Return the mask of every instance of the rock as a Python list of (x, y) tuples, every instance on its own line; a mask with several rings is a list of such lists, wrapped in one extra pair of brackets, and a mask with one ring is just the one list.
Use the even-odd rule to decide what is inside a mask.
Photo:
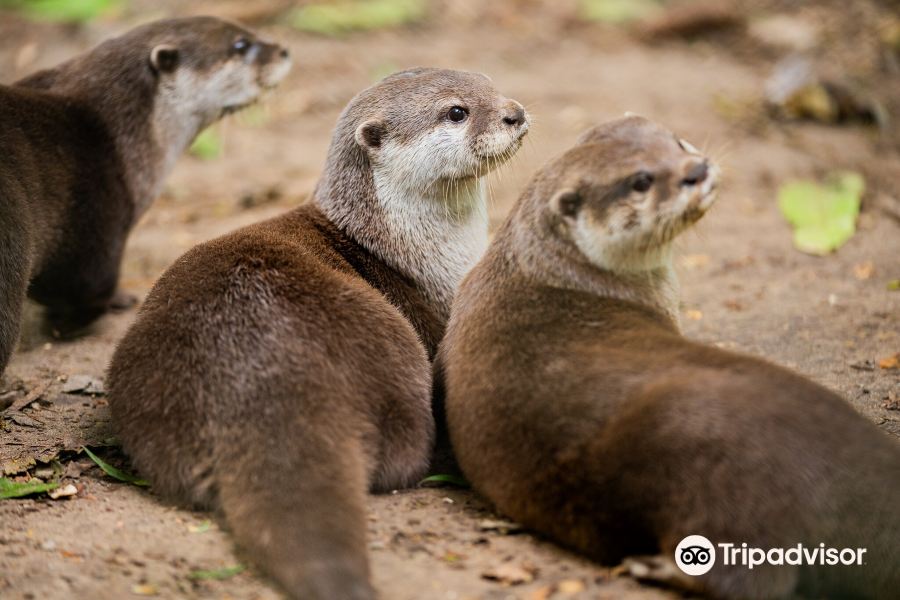
[(811, 60), (803, 55), (791, 55), (777, 64), (765, 85), (765, 97), (770, 110), (777, 116), (789, 119), (803, 119), (829, 123), (835, 123), (852, 121), (876, 124), (884, 128), (887, 123), (887, 113), (884, 108), (878, 101), (859, 92), (853, 87), (842, 82), (821, 78)]
[(103, 383), (99, 380), (89, 375), (80, 374), (69, 376), (62, 388), (63, 393), (76, 394), (101, 395), (105, 395), (105, 389)]
[(489, 569), (481, 574), (482, 579), (499, 582), (504, 585), (519, 585), (529, 583), (533, 581), (537, 571), (534, 567), (519, 566), (509, 563), (505, 563), (496, 567)]
[(78, 490), (76, 486), (70, 483), (62, 487), (57, 488), (48, 492), (48, 495), (50, 498), (55, 500), (61, 498), (74, 496), (78, 494)]
[(804, 51), (815, 47), (819, 40), (820, 33), (817, 27), (809, 21), (796, 16), (784, 15), (776, 15), (753, 21), (749, 27), (749, 35), (759, 42), (769, 46), (796, 51)]
[(519, 524), (509, 521), (502, 520), (484, 519), (479, 522), (478, 525), (479, 530), (486, 531), (496, 531), (504, 535), (519, 532), (523, 529)]

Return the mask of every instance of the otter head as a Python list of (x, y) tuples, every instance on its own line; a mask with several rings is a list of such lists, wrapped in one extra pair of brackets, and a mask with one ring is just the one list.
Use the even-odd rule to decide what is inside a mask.
[(289, 71), (291, 63), (287, 50), (279, 45), (263, 41), (251, 32), (237, 25), (211, 17), (197, 17), (153, 22), (122, 37), (141, 37), (146, 52), (145, 65), (156, 82), (155, 113), (157, 122), (162, 120), (165, 129), (180, 125), (196, 133), (221, 117), (255, 102), (263, 92), (276, 86)]
[(543, 212), (555, 234), (594, 265), (608, 271), (621, 272), (653, 270), (668, 263), (672, 239), (700, 219), (713, 203), (719, 170), (691, 145), (668, 130), (642, 117), (627, 117), (597, 126), (584, 134), (577, 145), (551, 164), (536, 180), (536, 197), (547, 203)]
[(354, 143), (371, 164), (376, 185), (379, 189), (413, 191), (441, 191), (461, 189), (460, 182), (476, 180), (504, 162), (517, 151), (529, 127), (528, 116), (521, 104), (500, 94), (486, 76), (474, 73), (428, 68), (419, 68), (393, 74), (359, 95), (348, 108), (344, 119), (352, 128)]
[(330, 220), (368, 250), (415, 281), (445, 318), (449, 312), (449, 303), (462, 277), (477, 261), (487, 245), (487, 214), (481, 177), (514, 155), (529, 127), (527, 114), (521, 104), (500, 94), (487, 77), (479, 74), (430, 68), (418, 68), (393, 74), (358, 94), (340, 116), (329, 151), (327, 166), (314, 193), (316, 202)]

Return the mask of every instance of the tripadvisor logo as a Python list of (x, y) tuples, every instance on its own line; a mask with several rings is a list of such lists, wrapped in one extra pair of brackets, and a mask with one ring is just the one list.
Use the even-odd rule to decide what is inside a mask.
[(714, 545), (704, 536), (696, 535), (688, 535), (677, 545), (675, 552), (675, 560), (678, 567), (685, 573), (692, 576), (698, 576), (706, 573), (715, 565), (716, 554)]
[(746, 544), (722, 543), (715, 545), (702, 535), (689, 535), (680, 542), (675, 550), (675, 562), (684, 573), (693, 576), (703, 575), (712, 569), (716, 561), (716, 545), (721, 553), (721, 565), (726, 566), (743, 566), (750, 570), (761, 565), (825, 565), (829, 566), (842, 565), (863, 565), (866, 548), (830, 548), (821, 543), (817, 546), (807, 547), (801, 544), (787, 548), (773, 548), (766, 550)]

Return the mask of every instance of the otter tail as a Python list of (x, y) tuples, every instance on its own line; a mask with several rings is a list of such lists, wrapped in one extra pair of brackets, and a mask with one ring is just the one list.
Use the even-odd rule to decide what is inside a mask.
[[(365, 499), (367, 488), (366, 463), (359, 435), (336, 436), (333, 429), (296, 422), (268, 423), (266, 441), (257, 448), (235, 443), (246, 436), (232, 436), (214, 471), (221, 509), (238, 545), (248, 558), (279, 583), (291, 598), (306, 600), (371, 600), (376, 596), (370, 584), (366, 547)], [(324, 435), (323, 429), (330, 429), (330, 435)]]

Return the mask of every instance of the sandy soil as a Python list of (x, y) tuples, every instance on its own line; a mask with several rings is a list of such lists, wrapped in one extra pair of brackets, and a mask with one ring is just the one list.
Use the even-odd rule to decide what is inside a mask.
[[(677, 265), (682, 283), (684, 329), (688, 336), (766, 357), (796, 369), (844, 395), (864, 415), (900, 437), (900, 370), (879, 369), (877, 361), (900, 351), (900, 291), (888, 291), (887, 281), (900, 278), (900, 163), (897, 140), (867, 127), (774, 122), (757, 114), (723, 109), (757, 101), (778, 51), (752, 44), (743, 36), (648, 44), (614, 28), (576, 24), (556, 5), (524, 14), (495, 7), (477, 13), (474, 2), (448, 3), (425, 24), (408, 30), (369, 33), (334, 39), (303, 35), (273, 25), (269, 33), (290, 45), (296, 64), (286, 84), (262, 107), (223, 124), (224, 156), (208, 162), (185, 156), (164, 191), (130, 239), (123, 272), (123, 287), (143, 296), (166, 266), (194, 244), (304, 202), (314, 186), (337, 114), (354, 93), (388, 71), (416, 65), (436, 65), (490, 73), (500, 90), (526, 104), (536, 121), (528, 143), (511, 165), (491, 178), (493, 223), (499, 221), (538, 165), (573, 142), (585, 126), (632, 110), (662, 121), (716, 157), (725, 166), (725, 184), (717, 207), (683, 243)], [(243, 563), (213, 517), (164, 505), (149, 490), (113, 481), (76, 451), (83, 444), (101, 447), (113, 443), (104, 396), (63, 393), (65, 378), (85, 374), (101, 380), (116, 342), (134, 318), (134, 311), (102, 318), (92, 335), (66, 344), (41, 334), (39, 309), (31, 306), (21, 345), (0, 385), (0, 400), (43, 389), (40, 399), (24, 410), (0, 417), (0, 464), (9, 476), (48, 469), (46, 461), (56, 461), (80, 492), (68, 500), (28, 499), (0, 501), (0, 598), (122, 598), (137, 594), (174, 598), (277, 598), (277, 592), (250, 570), (221, 581), (191, 578), (191, 573)], [(408, 490), (371, 498), (369, 534), (374, 579), (384, 599), (662, 598), (671, 593), (642, 586), (520, 531), (495, 530), (497, 516), (470, 491), (444, 488)], [(822, 259), (792, 249), (791, 232), (776, 208), (777, 187), (789, 178), (819, 176), (838, 167), (860, 169), (869, 183), (857, 234), (835, 254)], [(4, 83), (66, 57), (150, 14), (139, 13), (77, 29), (24, 23), (0, 12), (0, 70)], [(241, 3), (225, 2), (212, 11), (241, 16)], [(504, 573), (526, 580), (516, 586), (502, 580)], [(113, 448), (102, 454), (116, 464), (123, 464)]]

